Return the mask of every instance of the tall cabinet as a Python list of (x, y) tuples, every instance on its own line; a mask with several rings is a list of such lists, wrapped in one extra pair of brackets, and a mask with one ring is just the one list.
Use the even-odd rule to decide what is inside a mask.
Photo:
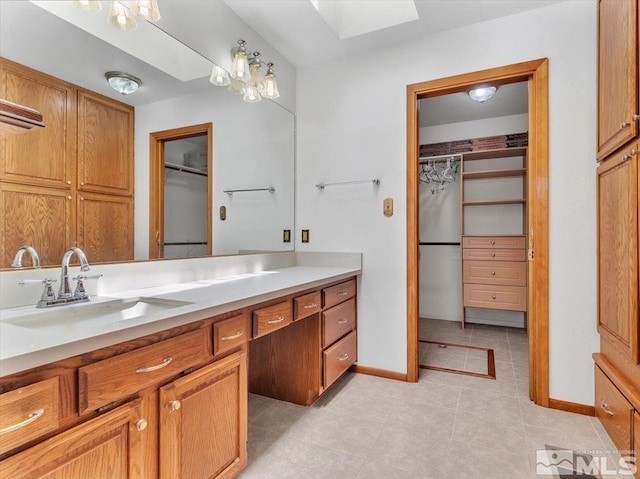
[(133, 154), (134, 110), (129, 106), (10, 61), (0, 57), (0, 98), (42, 111), (45, 127), (27, 134), (4, 136), (0, 142), (0, 268), (8, 268), (17, 249), (26, 244), (36, 247), (43, 265), (58, 265), (65, 250), (72, 245), (84, 249), (91, 262), (133, 260), (133, 185), (134, 171)]
[(640, 146), (638, 135), (639, 103), (638, 20), (639, 0), (599, 0), (598, 4), (597, 159), (599, 163), (597, 170), (598, 298), (597, 326), (600, 337), (600, 352), (594, 354), (596, 381), (596, 414), (618, 448), (624, 450), (638, 449), (638, 416), (640, 412), (640, 353), (639, 284), (639, 241), (638, 228), (640, 211), (638, 207), (639, 189), (638, 150)]

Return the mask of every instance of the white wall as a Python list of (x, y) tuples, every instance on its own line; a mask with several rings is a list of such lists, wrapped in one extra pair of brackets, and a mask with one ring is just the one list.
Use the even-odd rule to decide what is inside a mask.
[[(593, 405), (593, 371), (591, 353), (599, 348), (596, 330), (595, 191), (595, 50), (596, 2), (572, 1), (431, 36), (378, 50), (374, 53), (300, 69), (297, 84), (297, 228), (311, 228), (311, 243), (299, 245), (299, 250), (356, 251), (364, 252), (359, 311), (359, 364), (401, 372), (406, 371), (406, 87), (405, 85), (545, 57), (549, 57), (549, 225), (550, 396), (563, 400)], [(376, 177), (381, 179), (380, 187), (354, 186), (320, 192), (312, 185), (320, 180)], [(386, 196), (395, 198), (395, 214), (391, 218), (382, 216), (382, 201)]]

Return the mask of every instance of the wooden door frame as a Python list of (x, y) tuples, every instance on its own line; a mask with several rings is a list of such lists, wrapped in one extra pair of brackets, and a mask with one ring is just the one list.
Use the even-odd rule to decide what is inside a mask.
[(483, 84), (500, 85), (528, 80), (529, 85), (528, 108), (528, 124), (529, 132), (527, 180), (528, 194), (527, 202), (528, 246), (533, 258), (528, 261), (528, 284), (529, 370), (529, 396), (537, 404), (549, 407), (549, 340), (548, 309), (548, 60), (544, 58), (415, 84), (407, 85), (407, 322), (407, 380), (413, 382), (418, 381), (418, 330), (419, 326), (418, 239), (418, 159), (419, 146), (418, 99), (466, 91)]
[[(208, 157), (207, 161), (208, 183), (207, 187), (208, 215), (208, 222), (207, 233), (208, 237), (207, 254), (211, 256), (213, 248), (212, 222), (213, 202), (213, 151), (212, 146), (213, 140), (212, 123), (205, 123), (195, 125), (150, 133), (149, 142), (149, 162), (150, 166), (149, 183), (150, 200), (149, 211), (149, 259), (160, 258), (160, 251), (159, 244), (164, 243), (164, 143), (167, 141), (183, 139), (207, 134), (207, 149)], [(156, 239), (156, 232), (160, 234)]]

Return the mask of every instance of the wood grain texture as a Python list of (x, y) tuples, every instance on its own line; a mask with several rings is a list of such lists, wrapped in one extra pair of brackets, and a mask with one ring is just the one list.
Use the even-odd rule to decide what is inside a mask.
[(598, 5), (597, 100), (597, 159), (602, 160), (638, 135), (638, 121), (633, 121), (633, 115), (638, 113), (638, 85), (638, 0), (599, 0)]
[(463, 286), (463, 303), (465, 307), (472, 307), (516, 311), (521, 311), (523, 312), (527, 310), (527, 288), (519, 286), (511, 286), (484, 284), (475, 284), (465, 283)]
[(330, 386), (357, 361), (357, 336), (356, 331), (353, 331), (332, 346), (326, 349), (323, 353), (323, 383), (325, 389)]
[(287, 300), (273, 305), (258, 309), (253, 311), (253, 338), (257, 338), (289, 325), (293, 320), (293, 315), (291, 301)]
[(346, 300), (356, 296), (356, 283), (355, 279), (353, 279), (327, 288), (322, 289), (322, 305), (324, 309), (329, 308)]
[(594, 406), (577, 403), (551, 398), (549, 398), (549, 408), (565, 411), (588, 416), (595, 416), (596, 414)]
[(634, 408), (640, 411), (640, 385), (637, 380), (638, 376), (634, 375), (628, 376), (620, 369), (618, 365), (610, 361), (609, 356), (604, 352), (592, 354), (596, 365), (607, 376), (624, 395)]
[(502, 235), (498, 236), (490, 236), (466, 235), (462, 237), (462, 247), (479, 249), (485, 248), (490, 249), (526, 249), (526, 236), (521, 235), (511, 236)]
[(617, 447), (622, 450), (630, 450), (632, 446), (632, 425), (634, 410), (632, 406), (603, 372), (600, 368), (596, 366), (595, 371), (595, 403), (596, 415)]
[(462, 260), (504, 261), (526, 261), (526, 249), (482, 249), (464, 248), (462, 251)]
[[(635, 461), (636, 466), (640, 466), (640, 412), (636, 411), (634, 415), (634, 424), (633, 428), (634, 432), (634, 447), (636, 462)], [(640, 469), (636, 473), (636, 478), (640, 478)]]
[(390, 379), (402, 381), (407, 381), (407, 374), (394, 371), (387, 370), (354, 364), (349, 369), (350, 373), (351, 372), (368, 375)]
[(214, 356), (241, 346), (247, 343), (251, 336), (251, 325), (248, 312), (242, 312), (241, 314), (225, 320), (214, 323), (213, 328), (213, 344)]
[(481, 261), (467, 260), (463, 262), (463, 283), (475, 283), (501, 285), (526, 286), (527, 276), (525, 262), (491, 261)]
[(356, 304), (355, 297), (327, 310), (322, 313), (322, 329), (323, 347), (328, 347), (336, 341), (352, 330), (356, 328)]
[(294, 321), (310, 316), (322, 310), (321, 295), (320, 291), (314, 291), (314, 292), (301, 296), (295, 297), (293, 300)]

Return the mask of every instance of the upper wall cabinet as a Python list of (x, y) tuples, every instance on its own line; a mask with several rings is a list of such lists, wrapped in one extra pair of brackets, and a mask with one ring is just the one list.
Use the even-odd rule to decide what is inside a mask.
[(599, 0), (598, 9), (598, 76), (597, 99), (598, 103), (597, 122), (597, 158), (599, 162), (638, 135), (638, 115), (639, 111), (638, 86), (639, 73), (638, 68), (638, 0)]

